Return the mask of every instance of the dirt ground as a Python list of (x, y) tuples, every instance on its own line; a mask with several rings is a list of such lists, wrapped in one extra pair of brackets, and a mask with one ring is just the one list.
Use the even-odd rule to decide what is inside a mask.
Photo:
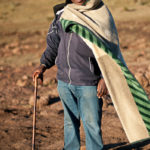
[[(33, 30), (22, 31), (15, 29), (15, 25), (6, 20), (9, 13), (4, 11), (0, 8), (0, 12), (3, 12), (3, 16), (0, 17), (0, 57), (1, 55), (0, 62), (0, 150), (31, 150), (32, 133), (33, 99), (34, 86), (32, 80), (32, 74), (34, 70), (39, 64), (40, 57), (46, 45), (45, 39), (49, 24), (47, 20), (41, 28)], [(135, 1), (136, 5), (128, 7), (118, 7), (114, 10), (110, 3), (112, 12), (113, 12), (119, 34), (121, 50), (128, 66), (131, 71), (136, 77), (144, 88), (150, 98), (150, 7), (149, 2), (141, 3), (139, 1)], [(38, 95), (39, 97), (37, 107), (37, 116), (36, 139), (36, 149), (41, 150), (61, 150), (63, 147), (63, 110), (57, 91), (57, 84), (56, 75), (57, 69), (55, 65), (45, 73), (43, 86), (38, 85)], [(102, 128), (103, 140), (105, 149), (114, 149), (118, 146), (128, 143), (127, 138), (120, 122), (110, 98), (107, 98), (104, 103), (103, 107)], [(81, 145), (85, 146), (85, 139), (83, 129), (81, 125)], [(150, 149), (150, 143), (137, 148), (146, 150)], [(14, 6), (18, 9), (23, 4), (16, 0)], [(4, 0), (0, 0), (1, 4), (3, 4)], [(7, 26), (9, 30), (6, 30)], [(12, 32), (11, 30), (12, 25)]]

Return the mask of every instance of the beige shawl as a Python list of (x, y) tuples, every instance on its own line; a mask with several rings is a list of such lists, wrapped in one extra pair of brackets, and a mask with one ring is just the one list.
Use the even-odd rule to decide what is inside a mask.
[[(122, 70), (122, 69), (111, 56), (107, 54), (104, 50), (93, 43), (86, 38), (82, 37), (86, 44), (91, 48), (101, 70), (106, 84), (111, 97), (115, 108), (127, 136), (130, 142), (132, 142), (143, 139), (149, 137), (149, 134), (145, 124), (142, 118), (130, 89)], [(81, 6), (74, 4), (70, 4), (66, 6), (62, 15), (61, 18), (62, 19), (75, 22), (87, 28), (101, 40), (107, 48), (111, 49), (112, 52), (124, 65), (127, 68), (120, 51), (119, 44), (118, 36), (114, 21), (112, 16), (106, 5), (102, 1), (98, 0), (91, 0), (87, 2), (86, 6)]]

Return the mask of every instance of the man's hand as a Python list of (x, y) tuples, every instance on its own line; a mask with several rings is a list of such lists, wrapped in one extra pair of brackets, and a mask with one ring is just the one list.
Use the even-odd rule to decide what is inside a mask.
[(44, 65), (40, 65), (40, 66), (36, 68), (32, 76), (33, 80), (33, 82), (35, 82), (35, 78), (39, 78), (42, 86), (43, 82), (43, 73), (45, 72), (46, 68)]
[(104, 79), (103, 78), (99, 80), (97, 88), (97, 94), (98, 98), (104, 97), (103, 96), (108, 94), (108, 92)]

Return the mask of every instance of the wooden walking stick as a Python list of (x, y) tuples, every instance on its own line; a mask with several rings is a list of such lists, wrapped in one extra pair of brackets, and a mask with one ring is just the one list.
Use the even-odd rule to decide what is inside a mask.
[(33, 115), (33, 127), (32, 140), (32, 150), (35, 150), (35, 137), (36, 123), (36, 110), (37, 96), (37, 90), (38, 82), (37, 78), (39, 77), (35, 76), (35, 83), (34, 87), (35, 85), (34, 94), (34, 108), (33, 112), (34, 110)]

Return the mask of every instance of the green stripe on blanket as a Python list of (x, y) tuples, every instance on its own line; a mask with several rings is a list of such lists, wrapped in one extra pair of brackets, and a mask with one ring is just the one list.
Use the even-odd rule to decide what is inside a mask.
[(150, 136), (150, 102), (147, 95), (146, 94), (144, 90), (139, 83), (134, 77), (125, 65), (118, 59), (116, 54), (112, 53), (112, 51), (104, 45), (102, 41), (89, 30), (81, 25), (76, 23), (76, 22), (66, 20), (62, 19), (61, 18), (61, 23), (63, 27), (66, 32), (73, 32), (84, 38), (88, 40), (99, 47), (99, 48), (103, 49), (106, 53), (114, 59), (116, 63), (120, 66), (123, 73), (125, 77), (131, 92), (135, 102), (138, 108), (139, 112), (141, 115), (147, 129)]

